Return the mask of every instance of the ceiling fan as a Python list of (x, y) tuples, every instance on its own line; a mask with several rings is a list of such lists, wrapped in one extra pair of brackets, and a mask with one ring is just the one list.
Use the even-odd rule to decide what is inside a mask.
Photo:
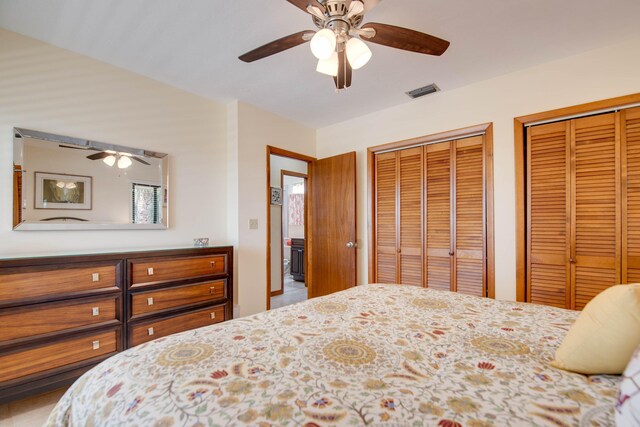
[(445, 40), (420, 32), (387, 24), (373, 23), (362, 24), (365, 12), (372, 2), (368, 1), (366, 6), (361, 0), (286, 0), (291, 4), (310, 14), (318, 31), (311, 30), (303, 31), (281, 38), (244, 54), (238, 58), (247, 63), (267, 57), (310, 41), (312, 53), (319, 59), (316, 71), (332, 76), (337, 90), (345, 89), (351, 86), (352, 70), (362, 68), (373, 55), (363, 40), (382, 45), (418, 53), (440, 56), (446, 51), (450, 43)]
[(124, 169), (132, 165), (132, 160), (134, 160), (145, 165), (149, 165), (151, 164), (142, 159), (129, 153), (123, 152), (118, 152), (111, 150), (106, 150), (102, 151), (92, 147), (79, 147), (63, 145), (59, 145), (59, 147), (63, 148), (100, 151), (97, 153), (86, 156), (87, 159), (94, 160), (103, 160), (103, 162), (109, 166), (112, 166), (117, 163), (118, 168)]

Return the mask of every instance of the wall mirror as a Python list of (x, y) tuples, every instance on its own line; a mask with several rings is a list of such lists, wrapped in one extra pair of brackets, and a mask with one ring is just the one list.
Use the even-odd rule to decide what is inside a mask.
[(13, 230), (83, 230), (110, 229), (166, 229), (168, 225), (168, 154), (19, 128), (14, 128), (13, 182)]

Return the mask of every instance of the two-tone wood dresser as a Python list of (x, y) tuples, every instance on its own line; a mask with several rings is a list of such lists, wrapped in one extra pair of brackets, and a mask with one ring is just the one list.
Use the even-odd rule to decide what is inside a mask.
[(212, 247), (135, 252), (8, 259), (0, 260), (0, 403), (71, 384), (83, 373), (103, 360), (124, 349), (175, 333), (232, 319), (233, 247)]

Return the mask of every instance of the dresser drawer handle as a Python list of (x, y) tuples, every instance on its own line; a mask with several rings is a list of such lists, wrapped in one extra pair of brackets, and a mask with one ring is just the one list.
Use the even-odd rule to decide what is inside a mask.
[(98, 340), (96, 340), (92, 342), (92, 349), (95, 350), (99, 349), (100, 347), (100, 341)]
[(210, 317), (211, 319), (215, 319), (216, 317), (216, 316), (215, 312), (211, 312), (213, 313), (210, 313)]
[(149, 276), (153, 276), (154, 274), (154, 269), (153, 267), (149, 267), (147, 270), (148, 277)]
[(149, 336), (153, 336), (154, 334), (154, 329), (155, 328), (152, 327), (148, 328), (148, 334)]
[(210, 261), (211, 268), (214, 268), (216, 263), (215, 261)]
[(98, 316), (100, 314), (100, 310), (99, 307), (93, 307), (92, 310), (92, 316)]
[(154, 304), (154, 299), (153, 297), (149, 297), (148, 296), (147, 301), (148, 306), (150, 306)]
[(99, 282), (100, 278), (100, 274), (98, 273), (92, 273), (92, 281), (95, 282)]
[(216, 288), (214, 287), (210, 287), (210, 294), (214, 294), (216, 292)]

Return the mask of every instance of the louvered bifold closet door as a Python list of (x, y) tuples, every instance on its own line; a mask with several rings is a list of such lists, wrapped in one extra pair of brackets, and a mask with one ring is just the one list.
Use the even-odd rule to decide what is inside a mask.
[(452, 220), (451, 211), (451, 169), (452, 165), (451, 154), (451, 142), (443, 142), (425, 146), (426, 168), (425, 174), (426, 188), (426, 238), (427, 256), (426, 265), (427, 287), (442, 290), (452, 290), (452, 265), (451, 224)]
[(376, 222), (375, 226), (376, 244), (376, 275), (378, 283), (397, 283), (398, 279), (397, 256), (397, 218), (396, 214), (397, 208), (397, 167), (396, 152), (375, 155), (375, 172)]
[(572, 120), (572, 155), (575, 164), (572, 176), (573, 197), (571, 217), (572, 228), (571, 269), (571, 288), (575, 296), (570, 308), (581, 310), (592, 298), (605, 289), (621, 282), (621, 235), (620, 220), (621, 208), (620, 185), (620, 157), (615, 113)]
[(623, 233), (623, 261), (622, 265), (623, 283), (640, 283), (640, 108), (633, 108), (622, 112), (622, 147), (623, 153), (622, 160), (625, 164), (626, 174), (626, 184), (623, 188), (623, 205), (624, 211), (622, 217), (624, 222)]
[(485, 234), (484, 172), (484, 164), (483, 135), (455, 141), (455, 216), (454, 242), (455, 264), (454, 287), (458, 293), (480, 296), (486, 296), (485, 271), (485, 245), (484, 238)]
[(422, 286), (422, 238), (423, 234), (422, 225), (423, 163), (422, 157), (423, 147), (414, 148), (398, 151), (399, 159), (399, 228), (400, 232), (399, 239), (400, 243), (399, 260), (399, 283), (418, 286)]
[(569, 222), (570, 206), (569, 190), (570, 186), (570, 136), (571, 126), (569, 122), (561, 122), (530, 127), (527, 134), (527, 267), (527, 298), (529, 302), (565, 308), (569, 308), (571, 303), (569, 258), (570, 242), (570, 226)]

